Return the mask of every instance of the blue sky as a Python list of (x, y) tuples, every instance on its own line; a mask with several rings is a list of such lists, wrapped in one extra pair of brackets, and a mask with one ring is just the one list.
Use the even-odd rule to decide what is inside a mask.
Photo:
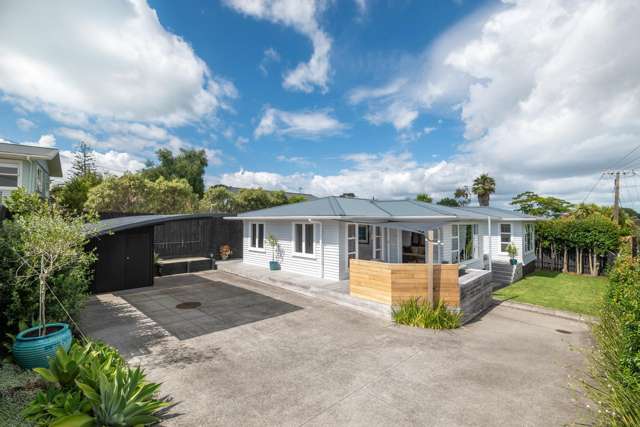
[[(304, 191), (324, 195), (351, 191), (366, 197), (406, 197), (425, 190), (441, 198), (485, 171), (498, 179), (497, 203), (505, 203), (517, 191), (531, 190), (579, 201), (587, 195), (595, 201), (608, 201), (608, 182), (602, 182), (589, 194), (601, 171), (612, 165), (639, 142), (640, 78), (630, 71), (640, 63), (640, 47), (632, 45), (619, 56), (610, 47), (629, 39), (640, 16), (636, 2), (488, 1), (391, 1), (379, 0), (339, 1), (241, 0), (176, 2), (172, 1), (116, 0), (109, 2), (68, 1), (56, 6), (8, 0), (0, 10), (0, 138), (61, 148), (66, 165), (78, 139), (92, 143), (102, 168), (115, 174), (138, 169), (159, 148), (206, 148), (209, 158), (206, 182)], [(629, 203), (640, 202), (629, 192)]]

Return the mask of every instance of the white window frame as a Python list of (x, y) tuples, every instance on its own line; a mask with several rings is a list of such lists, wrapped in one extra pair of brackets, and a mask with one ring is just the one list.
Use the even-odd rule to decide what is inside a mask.
[[(294, 256), (299, 257), (312, 258), (316, 258), (316, 252), (315, 247), (316, 237), (315, 222), (292, 222), (292, 252)], [(306, 252), (306, 240), (307, 226), (312, 226), (313, 239), (311, 245), (311, 253)], [(296, 249), (296, 230), (295, 232), (296, 225), (302, 225), (301, 246), (302, 252), (298, 252)]]
[(0, 163), (0, 167), (4, 166), (5, 167), (17, 168), (17, 185), (14, 187), (0, 186), (0, 190), (11, 191), (15, 190), (22, 186), (22, 164), (19, 162), (13, 162), (4, 160)]
[[(349, 256), (353, 254), (353, 259), (359, 259), (359, 237), (358, 230), (359, 228), (357, 223), (346, 223), (345, 226), (345, 258), (346, 256), (345, 265), (348, 270), (349, 262)], [(354, 247), (354, 251), (349, 251), (349, 240), (353, 240), (355, 242)], [(354, 231), (354, 235), (351, 237), (349, 237), (349, 227), (353, 227)]]
[[(468, 223), (460, 223), (458, 224), (451, 224), (451, 242), (450, 261), (451, 263), (464, 264), (474, 262), (479, 260), (479, 229), (478, 224)], [(471, 258), (463, 261), (460, 260), (460, 251), (461, 245), (460, 238), (459, 227), (466, 227), (468, 226), (472, 226), (472, 231), (473, 253)], [(457, 244), (457, 249), (453, 249), (454, 237)], [(457, 261), (454, 262), (454, 252), (456, 255)]]
[[(509, 244), (513, 242), (513, 224), (511, 223), (499, 223), (498, 226), (499, 235), (500, 253), (503, 254), (509, 254), (506, 250), (506, 248)], [(510, 232), (506, 233), (502, 231), (502, 226), (504, 225), (508, 225), (509, 227), (509, 231)], [(502, 237), (508, 234), (509, 236), (509, 240), (508, 242), (503, 242)], [(504, 251), (502, 247), (503, 243), (506, 245)]]
[(535, 224), (531, 223), (524, 223), (524, 230), (523, 249), (525, 254), (529, 254), (535, 251)]
[[(262, 222), (249, 222), (249, 250), (256, 252), (266, 252), (265, 246), (266, 236), (266, 224)], [(263, 228), (263, 232), (262, 246), (259, 245), (259, 234), (260, 236), (259, 229), (261, 225)], [(255, 227), (255, 239), (254, 238), (254, 225)], [(256, 244), (254, 247), (254, 239)]]
[(37, 166), (36, 167), (36, 168), (35, 191), (40, 194), (44, 196), (45, 195), (44, 178), (44, 171), (41, 167)]
[[(373, 225), (373, 242), (372, 259), (377, 260), (384, 261), (385, 252), (384, 247), (385, 249), (385, 234), (383, 230), (386, 228), (379, 225)], [(377, 240), (378, 236), (380, 239), (380, 245), (377, 244)]]

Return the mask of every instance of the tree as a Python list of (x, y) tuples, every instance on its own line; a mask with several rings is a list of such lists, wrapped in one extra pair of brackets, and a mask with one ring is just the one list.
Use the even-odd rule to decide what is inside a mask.
[(570, 202), (557, 198), (549, 196), (548, 197), (542, 196), (530, 191), (526, 191), (513, 197), (510, 204), (514, 206), (518, 206), (517, 210), (530, 215), (552, 217), (556, 218), (569, 211), (573, 206)]
[(193, 212), (197, 207), (198, 200), (187, 181), (183, 179), (166, 180), (163, 176), (154, 181), (145, 178), (140, 174), (132, 174), (128, 173), (120, 177), (108, 177), (100, 184), (89, 190), (86, 208), (91, 211), (96, 212), (156, 213), (169, 214)]
[(470, 202), (470, 195), (469, 188), (466, 186), (462, 187), (460, 187), (456, 189), (454, 193), (454, 197), (457, 201), (458, 202), (458, 206), (463, 207), (469, 204)]
[(88, 173), (83, 175), (75, 175), (65, 182), (52, 188), (51, 192), (54, 200), (61, 206), (72, 213), (79, 214), (83, 212), (88, 196), (89, 190), (94, 187), (100, 184), (103, 180), (102, 176), (94, 173)]
[(72, 166), (72, 177), (82, 177), (88, 175), (96, 175), (98, 174), (95, 162), (95, 156), (92, 150), (86, 142), (81, 141), (74, 155)]
[(445, 197), (440, 200), (436, 203), (439, 205), (451, 207), (460, 207), (459, 201), (454, 198), (449, 197)]
[(490, 177), (488, 174), (484, 173), (474, 179), (472, 190), (473, 194), (477, 195), (480, 206), (489, 206), (490, 198), (491, 194), (495, 193), (496, 185), (494, 178)]
[(292, 204), (306, 201), (307, 199), (305, 196), (296, 194), (296, 195), (289, 196), (287, 199), (287, 203), (290, 204)]
[(205, 150), (188, 149), (180, 149), (180, 153), (175, 156), (169, 149), (158, 149), (156, 153), (159, 163), (147, 162), (145, 169), (141, 172), (143, 177), (148, 179), (154, 181), (161, 177), (167, 180), (180, 179), (185, 179), (191, 187), (194, 193), (201, 197), (204, 193), (204, 181), (203, 176), (208, 163)]
[(355, 193), (349, 192), (339, 195), (341, 196), (339, 197), (346, 198), (356, 198), (356, 197)]
[[(4, 274), (6, 268), (11, 271), (9, 279), (3, 286), (3, 293), (5, 286), (10, 289), (10, 302), (7, 312), (11, 312), (11, 317), (21, 317), (21, 319), (11, 318), (12, 322), (34, 319), (33, 313), (24, 313), (31, 310), (30, 297), (34, 295), (33, 287), (37, 285), (38, 305), (38, 323), (41, 327), (39, 335), (44, 335), (44, 326), (47, 321), (47, 292), (56, 288), (56, 302), (59, 298), (66, 302), (66, 289), (58, 295), (57, 284), (69, 284), (81, 292), (70, 293), (75, 296), (67, 308), (73, 312), (81, 304), (82, 284), (86, 289), (89, 279), (89, 268), (95, 260), (95, 254), (84, 250), (88, 240), (85, 230), (85, 218), (68, 216), (56, 207), (43, 203), (34, 210), (27, 212), (16, 210), (13, 218), (2, 226), (1, 245), (10, 248), (9, 257), (3, 256), (2, 269)], [(63, 320), (55, 316), (55, 320)]]
[(235, 194), (230, 191), (224, 186), (211, 186), (204, 194), (200, 204), (200, 209), (207, 212), (224, 213), (236, 213), (238, 208), (235, 198)]
[(273, 200), (267, 192), (261, 188), (254, 189), (241, 189), (236, 196), (236, 202), (238, 207), (238, 211), (242, 212), (263, 209), (273, 206)]
[(418, 193), (415, 200), (418, 201), (428, 203), (432, 203), (433, 201), (432, 197), (429, 194), (425, 193)]

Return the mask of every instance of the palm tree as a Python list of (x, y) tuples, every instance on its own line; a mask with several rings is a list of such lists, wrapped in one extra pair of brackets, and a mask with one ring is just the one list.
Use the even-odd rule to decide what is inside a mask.
[(495, 179), (484, 173), (478, 177), (473, 181), (472, 192), (477, 195), (480, 206), (489, 206), (490, 196), (491, 194), (495, 193), (496, 184)]

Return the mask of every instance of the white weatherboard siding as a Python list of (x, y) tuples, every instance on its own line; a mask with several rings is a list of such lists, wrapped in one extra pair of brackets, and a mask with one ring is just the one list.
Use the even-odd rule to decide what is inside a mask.
[[(243, 221), (243, 262), (249, 264), (268, 268), (269, 263), (272, 259), (272, 250), (266, 240), (269, 235), (273, 235), (279, 242), (279, 251), (277, 257), (283, 271), (288, 271), (315, 277), (323, 277), (327, 279), (338, 280), (340, 268), (339, 262), (340, 246), (338, 236), (338, 223), (334, 221), (325, 221), (314, 223), (314, 254), (295, 254), (293, 250), (293, 222), (284, 220), (260, 221), (265, 225), (265, 235), (264, 249), (250, 248), (250, 237), (252, 221)], [(322, 236), (323, 246), (319, 242)], [(324, 255), (321, 248), (324, 247)]]
[[(510, 258), (506, 252), (501, 252), (500, 228), (500, 224), (511, 224), (511, 240), (516, 246), (518, 253), (516, 258), (520, 263), (527, 264), (536, 259), (535, 253), (535, 249), (537, 242), (534, 241), (533, 250), (527, 254), (523, 253), (524, 231), (524, 226), (525, 222), (516, 221), (512, 222), (504, 221), (492, 221), (491, 244), (491, 253), (492, 261), (497, 261), (508, 262)], [(485, 253), (489, 254), (489, 236), (485, 233), (484, 238)], [(487, 227), (485, 223), (485, 231)]]

